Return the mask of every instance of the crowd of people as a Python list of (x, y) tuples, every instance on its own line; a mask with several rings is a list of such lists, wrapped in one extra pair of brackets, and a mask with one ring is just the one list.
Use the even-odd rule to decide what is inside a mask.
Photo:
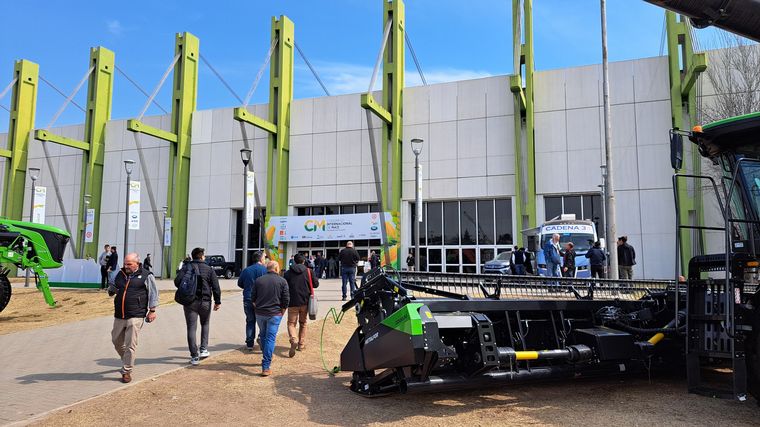
[[(573, 242), (567, 242), (562, 248), (559, 234), (553, 234), (551, 239), (546, 242), (542, 248), (544, 258), (546, 265), (546, 276), (553, 277), (575, 277), (576, 271), (576, 254)], [(619, 279), (633, 280), (633, 267), (636, 263), (636, 256), (634, 248), (628, 243), (628, 236), (622, 236), (617, 239), (617, 253), (619, 273)], [(601, 245), (601, 241), (596, 241), (584, 256), (589, 260), (590, 273), (592, 278), (606, 278), (607, 255)]]
[[(320, 264), (302, 254), (294, 255), (287, 271), (280, 275), (280, 264), (267, 260), (261, 252), (254, 252), (252, 264), (242, 270), (237, 283), (243, 291), (243, 309), (245, 316), (245, 343), (247, 350), (252, 351), (257, 343), (262, 351), (262, 376), (272, 375), (271, 367), (277, 332), (283, 317), (287, 315), (286, 320), (290, 347), (288, 354), (291, 358), (306, 348), (306, 336), (310, 302), (325, 270), (316, 270)], [(99, 260), (104, 283), (108, 283), (108, 294), (114, 298), (114, 322), (112, 330), (112, 343), (122, 362), (121, 382), (131, 383), (139, 333), (144, 323), (155, 322), (158, 303), (158, 293), (154, 275), (137, 253), (130, 253), (125, 256), (122, 269), (117, 269), (118, 256), (115, 248), (107, 244)], [(205, 261), (205, 249), (196, 247), (183, 261), (174, 281), (177, 291), (174, 299), (183, 306), (191, 365), (198, 365), (201, 360), (210, 356), (208, 345), (211, 313), (221, 308), (221, 291), (216, 273)], [(338, 254), (343, 282), (343, 297), (345, 301), (349, 288), (352, 298), (356, 289), (356, 272), (359, 256), (351, 241)], [(379, 258), (373, 253), (369, 259), (379, 266)], [(189, 298), (179, 294), (191, 289)], [(200, 323), (200, 343), (196, 333)]]

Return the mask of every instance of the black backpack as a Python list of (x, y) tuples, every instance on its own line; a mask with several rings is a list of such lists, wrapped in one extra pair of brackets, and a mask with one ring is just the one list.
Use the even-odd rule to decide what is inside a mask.
[(189, 305), (195, 301), (196, 297), (197, 285), (199, 274), (198, 267), (193, 263), (187, 263), (184, 267), (185, 271), (181, 281), (175, 293), (175, 301), (182, 305)]

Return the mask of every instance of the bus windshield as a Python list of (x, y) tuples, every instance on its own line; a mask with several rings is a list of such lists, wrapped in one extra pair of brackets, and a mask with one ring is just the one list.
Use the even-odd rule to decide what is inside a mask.
[[(559, 233), (560, 237), (560, 247), (564, 250), (566, 243), (572, 242), (574, 246), (574, 250), (579, 253), (588, 251), (594, 242), (594, 234), (566, 233)], [(542, 248), (552, 237), (551, 233), (543, 236), (542, 243)]]

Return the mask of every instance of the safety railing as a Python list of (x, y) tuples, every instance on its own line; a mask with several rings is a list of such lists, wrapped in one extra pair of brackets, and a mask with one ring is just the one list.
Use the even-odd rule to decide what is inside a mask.
[(637, 300), (649, 294), (675, 289), (675, 280), (623, 280), (529, 276), (417, 272), (404, 271), (397, 273), (401, 286), (408, 285), (407, 291), (415, 298), (431, 298), (445, 296), (444, 292), (470, 299), (551, 299)]

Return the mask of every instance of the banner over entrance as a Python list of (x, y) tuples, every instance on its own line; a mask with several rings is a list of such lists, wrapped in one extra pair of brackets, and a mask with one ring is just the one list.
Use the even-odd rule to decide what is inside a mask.
[[(321, 241), (382, 239), (381, 213), (363, 213), (358, 214), (307, 216), (272, 216), (269, 221), (268, 236), (272, 231), (272, 239), (274, 243), (293, 241)], [(389, 240), (398, 235), (391, 213), (386, 213), (386, 233)]]

